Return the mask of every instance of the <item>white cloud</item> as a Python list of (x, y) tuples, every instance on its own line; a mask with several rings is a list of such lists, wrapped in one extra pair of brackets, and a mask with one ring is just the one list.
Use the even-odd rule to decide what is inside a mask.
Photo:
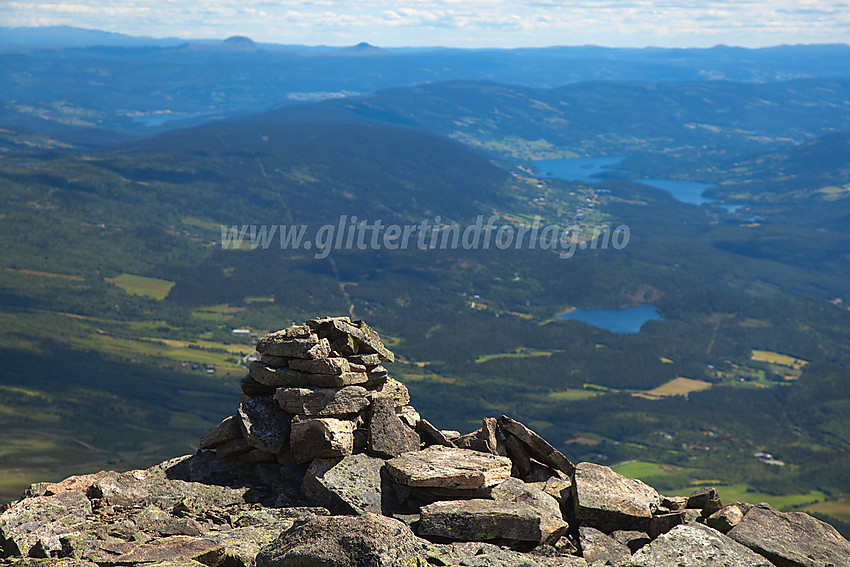
[(298, 1), (294, 0), (132, 0), (18, 1), (0, 3), (0, 19), (7, 25), (65, 24), (145, 35), (200, 37), (225, 37), (236, 32), (258, 40), (299, 43), (341, 43), (351, 38), (384, 45), (489, 45), (502, 46), (592, 43), (614, 45), (708, 45), (719, 43), (749, 45), (802, 42), (847, 41), (846, 30), (850, 23), (850, 8), (844, 3), (826, 0), (745, 0), (741, 1), (655, 0), (501, 0), (365, 0), (356, 3), (339, 0)]

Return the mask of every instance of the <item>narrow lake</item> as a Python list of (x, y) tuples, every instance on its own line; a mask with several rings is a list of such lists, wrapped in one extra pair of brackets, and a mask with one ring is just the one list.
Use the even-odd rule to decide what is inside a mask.
[[(540, 169), (545, 177), (553, 177), (571, 181), (579, 181), (591, 183), (601, 181), (600, 177), (593, 177), (615, 166), (622, 161), (624, 157), (587, 157), (581, 158), (541, 160), (534, 163)], [(669, 179), (633, 179), (633, 181), (667, 191), (676, 199), (684, 203), (699, 204), (713, 202), (714, 200), (701, 196), (703, 192), (713, 184), (690, 181)]]
[(639, 332), (643, 324), (647, 321), (661, 319), (655, 307), (650, 305), (641, 305), (633, 307), (620, 309), (579, 309), (558, 316), (566, 320), (578, 320), (615, 333), (626, 334)]
[(542, 170), (544, 177), (552, 177), (574, 181), (595, 182), (600, 180), (592, 176), (622, 161), (624, 157), (590, 157), (584, 158), (541, 160), (534, 163)]
[(703, 197), (702, 193), (708, 188), (713, 186), (712, 184), (682, 180), (660, 179), (634, 179), (633, 181), (667, 191), (676, 199), (682, 202), (694, 204), (701, 204), (715, 201), (709, 198)]

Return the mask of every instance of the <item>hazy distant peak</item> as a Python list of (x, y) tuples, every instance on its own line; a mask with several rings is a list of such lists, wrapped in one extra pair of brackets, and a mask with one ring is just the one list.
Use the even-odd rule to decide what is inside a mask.
[(361, 42), (357, 44), (349, 47), (341, 49), (342, 52), (356, 55), (365, 54), (382, 54), (386, 53), (383, 49), (367, 42)]
[(221, 45), (228, 48), (245, 49), (255, 49), (257, 46), (253, 40), (246, 36), (236, 35), (228, 38), (221, 42)]

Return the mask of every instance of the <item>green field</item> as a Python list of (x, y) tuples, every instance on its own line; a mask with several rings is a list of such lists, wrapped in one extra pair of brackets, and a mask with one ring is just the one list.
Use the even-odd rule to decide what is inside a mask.
[(724, 485), (715, 486), (723, 502), (729, 503), (738, 501), (756, 504), (765, 502), (778, 509), (786, 509), (798, 508), (824, 501), (828, 496), (822, 492), (814, 490), (804, 494), (794, 494), (776, 495), (759, 492), (753, 490), (745, 484)]
[(513, 352), (489, 354), (478, 356), (475, 360), (476, 363), (483, 363), (500, 359), (510, 359), (514, 358), (519, 359), (533, 357), (545, 357), (552, 356), (556, 351), (519, 347)]
[(547, 395), (550, 399), (558, 401), (579, 401), (589, 399), (603, 394), (602, 391), (589, 389), (568, 389), (563, 391), (551, 392)]
[(642, 480), (654, 477), (667, 475), (668, 471), (658, 464), (644, 461), (632, 461), (613, 467), (613, 470), (629, 478), (634, 478)]
[(804, 511), (822, 514), (846, 522), (850, 522), (850, 499), (844, 498), (840, 498), (842, 499), (820, 502), (805, 507)]
[(644, 392), (635, 393), (634, 395), (651, 399), (658, 399), (669, 396), (685, 396), (693, 392), (704, 390), (711, 387), (712, 383), (682, 377), (678, 377), (654, 389)]
[(809, 362), (806, 360), (775, 352), (763, 350), (752, 350), (752, 358), (754, 361), (765, 362), (788, 367), (798, 371)]
[(122, 289), (128, 293), (134, 295), (147, 296), (159, 300), (163, 300), (168, 295), (175, 283), (176, 282), (155, 278), (124, 273), (112, 278), (103, 278), (108, 282)]
[[(803, 509), (822, 513), (843, 519), (839, 514), (845, 514), (850, 519), (850, 505), (843, 501), (835, 502), (825, 502), (828, 496), (821, 491), (813, 490), (806, 493), (793, 493), (777, 495), (757, 491), (745, 484), (737, 484), (723, 485), (713, 481), (694, 481), (691, 486), (672, 490), (662, 491), (667, 495), (687, 496), (700, 486), (713, 486), (717, 489), (721, 499), (725, 503), (740, 502), (748, 502), (754, 504), (765, 502), (780, 510)], [(636, 478), (651, 484), (654, 480), (680, 472), (674, 467), (643, 461), (632, 461), (613, 467), (615, 471), (629, 478)]]

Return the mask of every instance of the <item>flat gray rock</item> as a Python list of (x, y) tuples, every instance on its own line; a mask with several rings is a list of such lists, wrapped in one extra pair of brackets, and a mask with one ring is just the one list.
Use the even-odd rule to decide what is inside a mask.
[(608, 467), (592, 463), (584, 462), (576, 466), (573, 489), (576, 518), (604, 531), (616, 529), (630, 529), (641, 522), (646, 523), (652, 516), (652, 510), (660, 504), (660, 496), (654, 489), (639, 480), (626, 478)]
[(497, 548), (496, 550), (490, 550), (461, 560), (458, 565), (466, 567), (585, 567), (589, 564), (582, 558), (576, 557), (553, 557), (537, 556), (506, 549)]
[(323, 417), (338, 416), (359, 412), (369, 405), (366, 389), (358, 386), (348, 386), (337, 389), (333, 388), (280, 388), (273, 397), (285, 411), (292, 414)]
[(136, 545), (129, 544), (124, 553), (116, 555), (110, 550), (106, 550), (94, 555), (93, 559), (100, 565), (160, 564), (192, 560), (210, 567), (215, 567), (221, 562), (225, 554), (224, 546), (210, 539), (176, 535), (153, 540), (147, 543)]
[(284, 411), (276, 401), (270, 396), (256, 396), (254, 397), (244, 397), (240, 402), (238, 412), (239, 423), (246, 441), (250, 446), (276, 455), (281, 453), (286, 449), (291, 427), (292, 415)]
[(287, 330), (267, 334), (258, 340), (256, 347), (258, 353), (272, 356), (311, 359), (326, 358), (330, 353), (330, 345), (326, 339), (321, 339), (313, 333), (302, 338), (294, 338), (287, 335)]
[(766, 559), (717, 531), (701, 524), (688, 524), (678, 526), (637, 551), (626, 565), (628, 567), (669, 567), (676, 566), (699, 567), (774, 567)]
[(355, 354), (355, 355), (346, 356), (350, 363), (352, 363), (367, 366), (376, 366), (380, 365), (381, 360), (378, 354)]
[(305, 374), (308, 378), (308, 385), (313, 386), (327, 388), (337, 388), (350, 385), (365, 384), (368, 380), (367, 376), (365, 372), (344, 372), (340, 374)]
[(437, 446), (432, 446), (420, 451), (406, 453), (387, 461), (386, 468), (396, 483), (414, 487), (430, 487), (460, 489), (474, 489), (495, 486), (510, 477), (511, 463), (508, 458), (469, 450)]
[[(309, 374), (284, 367), (276, 367), (268, 365), (262, 361), (256, 360), (249, 365), (249, 377), (262, 387), (293, 387), (306, 386), (311, 383)], [(253, 388), (253, 390), (258, 390), (258, 388)]]
[(346, 358), (338, 357), (333, 358), (311, 359), (294, 359), (289, 362), (289, 367), (292, 369), (317, 374), (341, 374), (344, 372), (348, 372), (352, 369), (349, 362)]
[(850, 567), (850, 543), (832, 526), (802, 512), (780, 512), (765, 504), (761, 504), (750, 509), (739, 523), (727, 533), (729, 537), (783, 567), (824, 567), (828, 565), (835, 567)]
[(362, 514), (368, 512), (378, 514), (382, 513), (382, 487), (381, 470), (385, 461), (361, 453), (344, 457), (340, 459), (317, 459), (313, 461), (305, 474), (301, 489), (303, 493), (312, 504), (324, 506), (336, 514)]
[(422, 507), (417, 532), (420, 536), (434, 536), (459, 541), (509, 540), (543, 543), (556, 541), (566, 530), (567, 524), (561, 520), (556, 522), (547, 514), (543, 514), (528, 504), (484, 499), (462, 500), (437, 502)]

